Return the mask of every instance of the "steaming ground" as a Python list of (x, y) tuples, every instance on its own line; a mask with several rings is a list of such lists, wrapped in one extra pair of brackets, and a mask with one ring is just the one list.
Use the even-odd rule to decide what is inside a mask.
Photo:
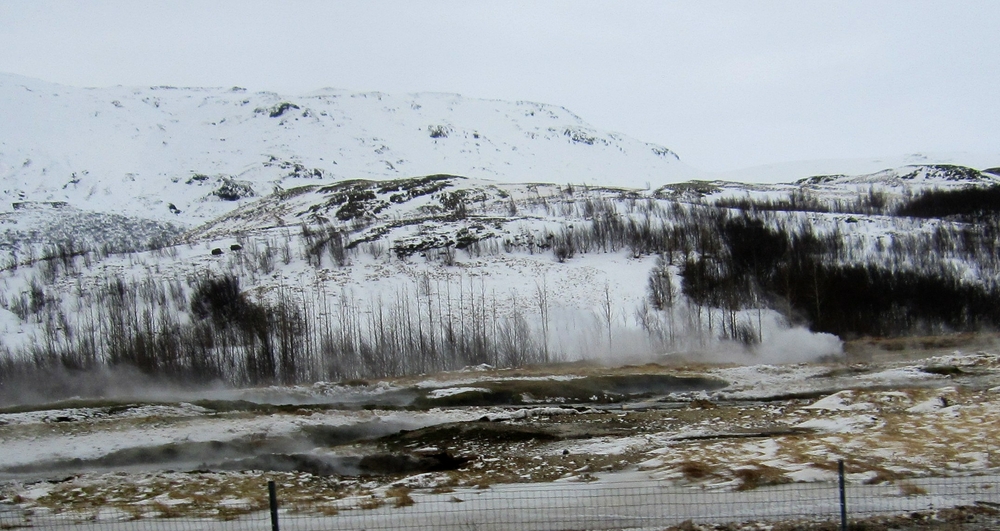
[[(499, 497), (507, 484), (584, 482), (594, 489), (627, 478), (664, 482), (682, 490), (732, 492), (779, 484), (833, 480), (838, 458), (847, 461), (850, 483), (906, 487), (920, 478), (997, 473), (1000, 461), (995, 442), (1000, 436), (1000, 354), (985, 338), (938, 338), (900, 350), (897, 343), (848, 343), (846, 357), (825, 362), (777, 364), (779, 353), (747, 365), (693, 363), (675, 356), (650, 364), (611, 368), (581, 362), (509, 371), (478, 367), (457, 372), (387, 381), (207, 393), (180, 401), (89, 400), (5, 410), (0, 416), (2, 504), (14, 507), (29, 525), (31, 518), (106, 519), (188, 516), (227, 519), (266, 508), (266, 479), (279, 480), (283, 504), (308, 513), (348, 515), (391, 503), (404, 486), (420, 501), (445, 492), (461, 500), (491, 487)], [(792, 330), (786, 340), (793, 345), (797, 332)], [(996, 492), (981, 494), (996, 503)]]

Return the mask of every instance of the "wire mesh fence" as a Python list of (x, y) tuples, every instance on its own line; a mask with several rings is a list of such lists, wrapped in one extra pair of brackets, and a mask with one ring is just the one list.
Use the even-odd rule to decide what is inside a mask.
[(282, 503), (280, 483), (260, 484), (265, 497), (272, 488), (268, 508), (237, 500), (218, 506), (217, 515), (193, 517), (171, 507), (183, 506), (184, 500), (160, 499), (155, 513), (132, 512), (118, 508), (57, 512), (24, 509), (14, 501), (0, 502), (0, 529), (24, 528), (121, 531), (364, 530), (441, 530), (445, 531), (568, 530), (758, 529), (778, 525), (790, 529), (948, 529), (978, 530), (1000, 528), (1000, 470), (990, 474), (917, 478), (872, 484), (861, 482), (808, 482), (766, 486), (745, 490), (684, 486), (633, 472), (593, 477), (593, 481), (564, 481), (524, 484), (499, 484), (484, 488), (431, 489), (383, 488), (364, 495), (341, 497), (332, 496)]

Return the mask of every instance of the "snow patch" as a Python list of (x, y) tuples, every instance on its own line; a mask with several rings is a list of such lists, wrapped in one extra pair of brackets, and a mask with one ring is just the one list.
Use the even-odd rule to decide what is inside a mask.
[(796, 428), (812, 429), (820, 432), (829, 433), (856, 433), (861, 431), (878, 423), (878, 418), (870, 415), (853, 416), (828, 418), (813, 419), (795, 425)]
[(803, 409), (834, 411), (861, 411), (874, 409), (874, 405), (867, 402), (852, 403), (855, 393), (849, 389), (832, 394), (810, 405), (804, 406)]
[(489, 389), (476, 387), (454, 387), (452, 388), (445, 388), (435, 389), (426, 395), (431, 399), (437, 399), (456, 395), (466, 393), (474, 392), (487, 393), (491, 392)]

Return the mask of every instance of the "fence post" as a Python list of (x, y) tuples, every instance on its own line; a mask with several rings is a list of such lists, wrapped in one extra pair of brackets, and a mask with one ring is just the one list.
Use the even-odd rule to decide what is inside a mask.
[(843, 459), (838, 460), (839, 491), (840, 499), (841, 523), (841, 531), (847, 531), (847, 517), (846, 498), (845, 475), (845, 468)]
[(279, 527), (277, 506), (276, 483), (272, 480), (268, 480), (269, 501), (270, 511), (272, 531), (279, 531)]

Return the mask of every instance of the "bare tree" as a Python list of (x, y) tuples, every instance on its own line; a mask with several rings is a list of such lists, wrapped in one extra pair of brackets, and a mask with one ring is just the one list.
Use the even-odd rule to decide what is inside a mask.
[(550, 356), (548, 343), (549, 331), (549, 314), (547, 284), (547, 277), (543, 275), (541, 285), (536, 281), (536, 288), (537, 302), (541, 321), (542, 331), (542, 347), (545, 364), (550, 362)]
[(610, 295), (610, 286), (606, 281), (604, 288), (604, 300), (602, 306), (602, 316), (606, 324), (609, 349), (609, 354), (612, 354), (612, 328), (613, 312), (612, 303)]

